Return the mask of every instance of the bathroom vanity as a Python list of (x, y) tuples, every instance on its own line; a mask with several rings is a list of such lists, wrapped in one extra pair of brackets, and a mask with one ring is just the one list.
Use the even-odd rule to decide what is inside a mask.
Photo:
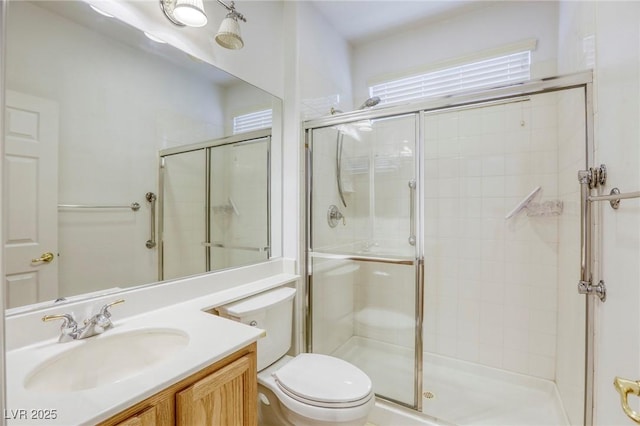
[(50, 334), (47, 340), (34, 340), (29, 344), (17, 346), (7, 352), (8, 425), (42, 424), (43, 420), (34, 415), (49, 410), (48, 425), (92, 424), (115, 425), (223, 424), (256, 425), (257, 379), (256, 342), (265, 335), (264, 330), (214, 315), (211, 308), (236, 300), (245, 292), (257, 292), (296, 280), (294, 275), (282, 274), (228, 290), (216, 292), (162, 308), (125, 316), (125, 309), (137, 308), (145, 302), (132, 292), (126, 302), (113, 312), (113, 327), (98, 336), (62, 343), (57, 341), (55, 324), (45, 323), (34, 312), (9, 324), (11, 334), (17, 329), (18, 321), (29, 324), (38, 336), (44, 326)]
[(100, 424), (105, 426), (118, 425), (132, 426), (214, 424), (257, 425), (256, 343), (253, 343), (143, 401), (132, 406)]

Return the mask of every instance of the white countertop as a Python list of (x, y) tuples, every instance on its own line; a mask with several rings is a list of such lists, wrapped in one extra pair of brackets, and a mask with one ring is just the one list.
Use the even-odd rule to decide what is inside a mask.
[[(265, 334), (263, 330), (219, 317), (202, 311), (219, 303), (220, 296), (213, 294), (114, 322), (114, 327), (97, 336), (86, 339), (64, 343), (57, 343), (57, 337), (7, 352), (6, 356), (7, 372), (7, 407), (4, 414), (8, 425), (44, 424), (51, 425), (68, 425), (93, 424), (106, 419), (257, 340)], [(26, 390), (24, 384), (29, 372), (46, 360), (82, 345), (89, 345), (94, 341), (139, 329), (178, 329), (190, 336), (186, 346), (162, 361), (143, 369), (134, 375), (119, 381), (80, 391), (58, 393)], [(55, 410), (55, 420), (51, 414), (48, 420), (38, 419), (38, 415), (47, 414), (47, 410)], [(117, 308), (113, 308), (113, 319), (117, 319)]]

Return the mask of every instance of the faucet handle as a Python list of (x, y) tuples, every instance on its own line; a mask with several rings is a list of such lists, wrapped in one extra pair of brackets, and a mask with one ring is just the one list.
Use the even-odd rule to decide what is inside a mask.
[(45, 322), (61, 319), (63, 322), (61, 329), (70, 328), (74, 328), (78, 326), (74, 318), (71, 314), (54, 314), (52, 315), (46, 315), (42, 317), (42, 321)]
[(107, 328), (111, 327), (112, 324), (110, 318), (112, 315), (108, 308), (125, 302), (125, 299), (119, 299), (110, 303), (109, 303), (102, 306), (99, 313), (94, 317), (96, 325), (103, 330)]
[(110, 303), (103, 305), (100, 310), (100, 314), (109, 317), (111, 316), (111, 312), (110, 314), (109, 309), (111, 307), (125, 302), (125, 299), (119, 299)]
[(77, 331), (78, 325), (74, 318), (71, 314), (55, 314), (51, 315), (46, 315), (42, 317), (42, 321), (45, 322), (56, 320), (64, 320), (60, 328), (61, 332), (59, 337), (59, 341), (62, 342), (67, 341), (74, 338), (73, 336)]

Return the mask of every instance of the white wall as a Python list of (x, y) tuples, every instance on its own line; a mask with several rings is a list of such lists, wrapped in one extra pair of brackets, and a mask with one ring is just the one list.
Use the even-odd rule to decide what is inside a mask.
[(300, 46), (299, 55), (299, 72), (300, 100), (305, 119), (321, 116), (328, 115), (331, 106), (345, 111), (352, 109), (351, 70), (351, 54), (349, 45), (340, 37), (334, 29), (310, 3), (300, 2), (298, 6), (298, 17), (299, 24), (297, 37)]
[[(636, 191), (640, 186), (640, 130), (638, 119), (640, 112), (640, 2), (565, 2), (560, 6), (560, 21), (563, 32), (559, 45), (559, 65), (562, 72), (580, 70), (590, 65), (584, 48), (591, 36), (595, 37), (595, 135), (596, 153), (592, 165), (605, 163), (609, 171), (608, 183), (602, 192), (607, 194), (611, 188), (618, 187), (623, 191)], [(640, 324), (637, 306), (640, 300), (640, 270), (638, 260), (640, 256), (640, 205), (638, 200), (622, 201), (619, 211), (612, 210), (606, 202), (597, 207), (600, 214), (596, 232), (602, 239), (597, 251), (598, 263), (594, 280), (604, 279), (608, 287), (607, 301), (597, 305), (596, 330), (596, 409), (595, 424), (632, 424), (622, 411), (618, 395), (611, 384), (615, 375), (637, 381), (640, 377)], [(633, 405), (635, 397), (629, 396)]]
[[(353, 92), (358, 104), (369, 97), (368, 87), (371, 83), (427, 71), (449, 61), (475, 55), (479, 52), (494, 49), (531, 38), (538, 38), (538, 46), (532, 55), (532, 74), (534, 78), (555, 75), (557, 28), (557, 2), (549, 2), (518, 1), (519, 2), (486, 2), (487, 7), (472, 10), (439, 22), (432, 22), (420, 27), (411, 26), (406, 32), (356, 45), (353, 49)], [(371, 7), (375, 7), (374, 1)]]

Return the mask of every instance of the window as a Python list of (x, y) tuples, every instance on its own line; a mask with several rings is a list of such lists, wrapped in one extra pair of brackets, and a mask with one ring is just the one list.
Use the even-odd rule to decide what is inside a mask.
[(266, 128), (270, 128), (272, 125), (272, 109), (266, 109), (268, 110), (259, 111), (237, 116), (233, 120), (233, 134), (236, 134)]
[(391, 81), (375, 85), (370, 87), (370, 96), (379, 96), (382, 103), (388, 103), (405, 102), (428, 97), (434, 97), (481, 88), (494, 87), (530, 80), (531, 50), (520, 52), (479, 61)]

